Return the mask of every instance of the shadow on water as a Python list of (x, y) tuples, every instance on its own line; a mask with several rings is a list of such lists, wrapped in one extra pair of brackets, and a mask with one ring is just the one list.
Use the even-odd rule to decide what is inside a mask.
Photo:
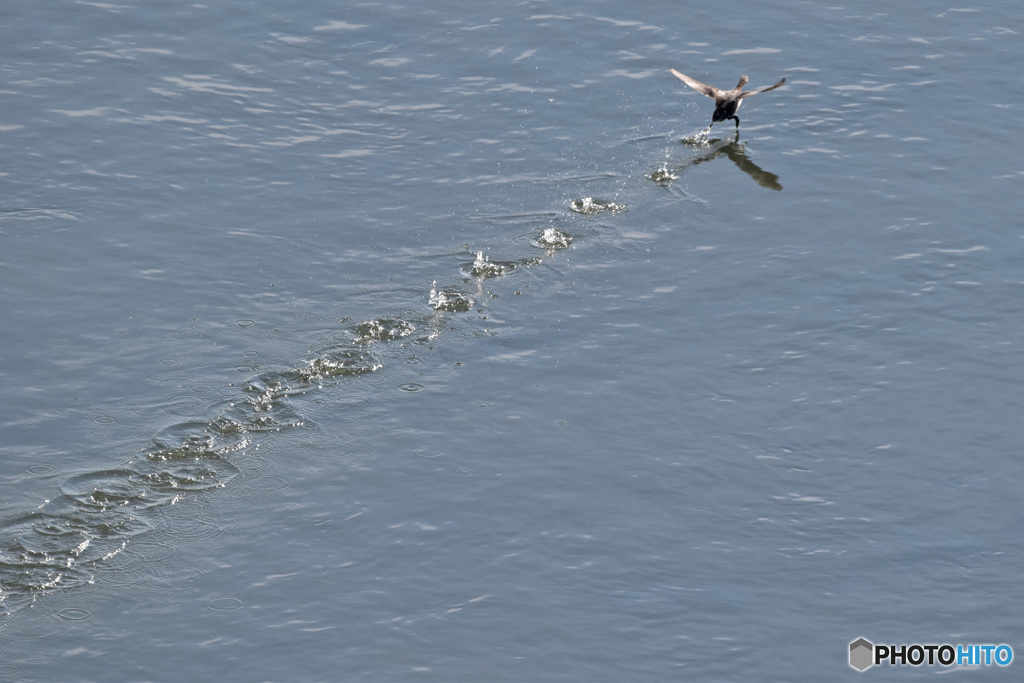
[(676, 177), (674, 172), (681, 173), (694, 166), (711, 161), (723, 155), (730, 159), (740, 170), (749, 175), (760, 187), (781, 192), (782, 188), (778, 176), (761, 168), (749, 158), (745, 150), (745, 144), (740, 142), (738, 131), (729, 137), (708, 139), (709, 130), (705, 129), (699, 134), (682, 139), (683, 144), (699, 149), (699, 153), (682, 163), (669, 168), (664, 167), (648, 176), (657, 182), (670, 181)]

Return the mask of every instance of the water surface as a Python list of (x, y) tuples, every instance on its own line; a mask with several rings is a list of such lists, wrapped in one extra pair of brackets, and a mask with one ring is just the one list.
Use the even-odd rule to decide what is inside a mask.
[[(743, 3), (729, 9), (657, 3), (359, 5), (260, 3), (238, 6), (8, 3), (1, 11), (0, 313), (0, 680), (610, 680), (725, 679), (832, 680), (856, 675), (845, 661), (849, 641), (1018, 643), (1022, 561), (1020, 496), (1021, 236), (1016, 197), (1024, 179), (1017, 136), (1020, 9), (1008, 3), (955, 9)], [(787, 77), (786, 87), (744, 102), (740, 132), (722, 124), (700, 141), (714, 104), (676, 81), (668, 67), (727, 88), (744, 72), (757, 88)], [(926, 667), (899, 671), (908, 679), (940, 673)]]

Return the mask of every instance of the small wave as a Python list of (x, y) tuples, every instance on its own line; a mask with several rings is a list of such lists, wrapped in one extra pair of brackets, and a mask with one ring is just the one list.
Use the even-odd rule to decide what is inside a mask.
[(0, 222), (11, 221), (35, 221), (55, 218), (65, 220), (77, 220), (77, 215), (70, 211), (62, 209), (52, 208), (43, 208), (27, 207), (23, 208), (0, 209)]

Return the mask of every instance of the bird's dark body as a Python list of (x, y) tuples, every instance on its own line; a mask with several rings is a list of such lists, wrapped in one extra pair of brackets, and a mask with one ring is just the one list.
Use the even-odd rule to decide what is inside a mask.
[(739, 121), (736, 115), (740, 104), (740, 99), (729, 101), (716, 103), (716, 108), (713, 115), (713, 123), (732, 119), (736, 119), (736, 125), (738, 128)]

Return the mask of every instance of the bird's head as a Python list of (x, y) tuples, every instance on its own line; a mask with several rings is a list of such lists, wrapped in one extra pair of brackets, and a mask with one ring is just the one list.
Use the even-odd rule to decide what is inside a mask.
[(737, 87), (738, 89), (742, 89), (746, 84), (749, 80), (748, 76), (746, 75), (742, 75), (739, 80)]

